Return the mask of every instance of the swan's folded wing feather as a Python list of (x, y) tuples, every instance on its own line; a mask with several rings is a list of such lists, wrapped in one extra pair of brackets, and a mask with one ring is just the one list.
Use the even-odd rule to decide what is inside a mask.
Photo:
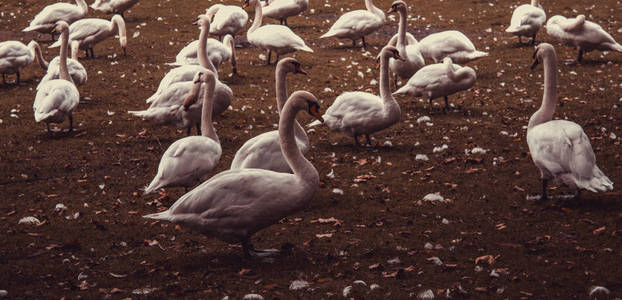
[(109, 25), (109, 21), (101, 19), (95, 19), (91, 18), (89, 19), (85, 19), (79, 20), (73, 23), (70, 27), (70, 40), (83, 40), (87, 38), (97, 34), (106, 29)]
[(57, 3), (50, 5), (46, 6), (40, 13), (36, 15), (30, 25), (37, 25), (42, 24), (53, 23), (59, 20), (66, 20), (68, 15), (73, 15), (81, 13), (79, 7), (73, 4), (65, 3)]

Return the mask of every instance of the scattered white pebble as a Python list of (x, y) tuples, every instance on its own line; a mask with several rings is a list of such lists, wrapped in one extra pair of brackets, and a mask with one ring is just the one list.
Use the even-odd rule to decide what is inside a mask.
[(331, 171), (325, 176), (331, 179), (334, 179), (335, 177), (334, 171), (332, 168)]
[(158, 17), (157, 20), (158, 21), (163, 21), (163, 18), (162, 17)]
[(264, 300), (264, 297), (260, 295), (256, 294), (248, 294), (243, 297), (243, 300)]
[(415, 158), (418, 161), (429, 161), (429, 159), (427, 155), (423, 154), (417, 154)]
[(8, 291), (6, 290), (0, 290), (0, 297), (7, 297), (8, 295)]
[(40, 225), (41, 223), (41, 221), (37, 219), (38, 218), (32, 216), (28, 216), (23, 218), (18, 221), (18, 224), (35, 225)]
[(441, 222), (443, 223), (441, 224), (448, 225), (449, 224), (449, 220), (448, 220), (445, 218), (443, 218)]
[(326, 87), (324, 90), (325, 93), (330, 93), (334, 91), (330, 88)]
[(590, 297), (591, 298), (595, 296), (602, 295), (609, 295), (610, 293), (609, 289), (606, 288), (601, 286), (592, 286), (590, 289), (589, 295)]
[(485, 150), (482, 148), (478, 147), (474, 147), (471, 151), (472, 154), (486, 154), (486, 150)]
[(260, 60), (265, 61), (267, 60), (266, 56), (263, 54), (259, 54), (258, 56)]
[(417, 119), (417, 123), (420, 124), (424, 122), (430, 122), (431, 120), (431, 118), (427, 116), (422, 116)]
[(435, 298), (434, 294), (432, 290), (428, 289), (428, 290), (423, 291), (417, 294), (417, 299), (426, 300), (430, 299), (434, 299)]
[(431, 262), (435, 265), (438, 266), (442, 266), (444, 265), (441, 259), (437, 257), (431, 257), (426, 259)]
[(378, 83), (379, 82), (375, 79), (373, 79), (370, 81), (370, 85), (377, 85)]
[(431, 243), (427, 242), (424, 245), (424, 249), (428, 250), (432, 250), (434, 247)]
[(447, 149), (448, 149), (448, 148), (447, 144), (443, 144), (442, 146), (436, 147), (433, 148), (433, 153), (438, 153), (442, 152)]
[(609, 138), (613, 140), (615, 140), (617, 137), (615, 133), (611, 132), (610, 133)]
[(352, 286), (347, 286), (343, 289), (342, 293), (343, 297), (347, 298), (350, 294), (352, 289)]
[(114, 115), (115, 113), (115, 112), (107, 110), (107, 115), (110, 116)]
[(400, 261), (399, 257), (394, 257), (396, 258), (390, 259), (387, 261), (389, 264), (399, 264), (401, 263), (401, 259)]
[(450, 200), (448, 199), (446, 199), (439, 194), (431, 193), (429, 194), (427, 194), (423, 199), (423, 201), (434, 202), (442, 202), (442, 203), (446, 202), (450, 202)]
[(344, 193), (344, 191), (343, 190), (338, 188), (334, 188), (332, 191), (334, 194), (343, 195)]
[(372, 291), (380, 288), (380, 287), (379, 285), (374, 283), (375, 284), (371, 284), (370, 286), (370, 290)]
[(54, 211), (58, 213), (63, 211), (67, 210), (67, 208), (64, 204), (60, 203), (56, 204), (56, 205), (54, 209)]
[(383, 146), (388, 147), (392, 147), (393, 145), (391, 141), (385, 141), (383, 145)]
[(302, 280), (296, 280), (292, 281), (289, 287), (290, 290), (300, 290), (306, 288), (307, 288), (310, 286), (309, 282)]
[(137, 38), (140, 34), (140, 32), (139, 31), (135, 31), (133, 34), (133, 38)]
[(500, 277), (500, 274), (498, 273), (493, 269), (492, 271), (491, 269), (490, 277), (494, 277), (496, 278)]

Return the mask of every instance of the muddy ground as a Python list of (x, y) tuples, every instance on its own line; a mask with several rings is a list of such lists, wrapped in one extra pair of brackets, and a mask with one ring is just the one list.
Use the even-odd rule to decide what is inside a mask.
[[(621, 194), (622, 78), (620, 53), (590, 52), (580, 66), (559, 65), (559, 101), (556, 118), (566, 118), (581, 124), (590, 138), (599, 166), (617, 186), (613, 192), (597, 194), (585, 192), (581, 200), (565, 199), (572, 192), (564, 187), (549, 187), (553, 200), (541, 204), (530, 197), (540, 192), (539, 172), (531, 161), (525, 139), (527, 120), (540, 104), (543, 68), (530, 72), (533, 47), (517, 45), (517, 40), (503, 32), (518, 1), (410, 1), (409, 30), (419, 39), (433, 32), (457, 28), (469, 36), (479, 50), (490, 51), (490, 56), (468, 64), (478, 72), (476, 86), (449, 98), (456, 110), (443, 115), (438, 104), (432, 114), (420, 99), (400, 98), (403, 122), (373, 136), (374, 147), (354, 148), (351, 139), (319, 127), (309, 134), (312, 146), (308, 156), (320, 173), (321, 187), (306, 209), (255, 235), (255, 246), (281, 248), (285, 252), (273, 262), (245, 259), (239, 245), (231, 245), (168, 223), (144, 220), (141, 216), (169, 206), (184, 193), (183, 188), (171, 188), (160, 194), (141, 196), (141, 190), (154, 176), (163, 150), (186, 133), (171, 127), (157, 126), (129, 115), (125, 111), (146, 108), (145, 99), (153, 93), (179, 50), (200, 33), (192, 21), (215, 1), (164, 1), (143, 1), (126, 13), (129, 37), (128, 56), (124, 58), (116, 40), (109, 39), (95, 48), (96, 59), (82, 59), (90, 77), (79, 93), (92, 101), (80, 104), (74, 114), (78, 132), (46, 134), (43, 124), (35, 123), (31, 107), (42, 71), (35, 63), (24, 70), (22, 86), (0, 84), (0, 290), (7, 290), (9, 298), (133, 298), (168, 298), (239, 299), (254, 292), (268, 299), (314, 298), (339, 299), (347, 286), (353, 286), (350, 297), (391, 299), (414, 297), (428, 290), (438, 297), (533, 299), (586, 299), (592, 286), (606, 286), (613, 298), (622, 296), (622, 208)], [(350, 48), (350, 42), (318, 38), (343, 11), (364, 8), (363, 0), (313, 1), (304, 16), (291, 18), (288, 23), (316, 52), (293, 54), (310, 74), (289, 76), (289, 90), (309, 89), (328, 107), (342, 91), (361, 90), (377, 93), (375, 55), (397, 29), (396, 19), (390, 19), (382, 30), (368, 38), (368, 51)], [(224, 151), (216, 172), (227, 169), (236, 150), (250, 137), (269, 130), (279, 121), (275, 110), (273, 66), (265, 66), (258, 49), (248, 47), (243, 33), (238, 39), (239, 76), (230, 76), (231, 66), (225, 63), (219, 72), (235, 93), (232, 109), (214, 120)], [(620, 3), (612, 0), (589, 3), (566, 0), (544, 1), (548, 16), (585, 14), (621, 41)], [(0, 39), (49, 40), (49, 35), (24, 35), (20, 31), (43, 6), (56, 1), (16, 0), (0, 4)], [(428, 193), (438, 193), (452, 202), (439, 205), (421, 201)], [(560, 61), (575, 57), (575, 50), (555, 44)], [(41, 226), (17, 224), (20, 219), (31, 215), (41, 220)], [(293, 280), (305, 280), (310, 286), (297, 290), (289, 290)], [(384, 0), (375, 3), (386, 11), (392, 1)], [(47, 60), (57, 55), (56, 50), (44, 49)], [(475, 146), (486, 150), (486, 154), (469, 154)], [(427, 154), (429, 161), (415, 161), (416, 154)], [(430, 116), (430, 124), (415, 122), (421, 116)], [(444, 152), (433, 153), (433, 147), (448, 145)], [(59, 202), (67, 207), (66, 211), (54, 212)], [(543, 31), (537, 39), (553, 42)], [(298, 115), (304, 124), (312, 120), (305, 114)], [(90, 16), (107, 17), (91, 11)]]

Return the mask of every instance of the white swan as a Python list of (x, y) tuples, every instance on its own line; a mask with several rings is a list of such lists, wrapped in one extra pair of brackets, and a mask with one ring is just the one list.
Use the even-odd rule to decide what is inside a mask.
[(34, 117), (36, 122), (45, 122), (48, 132), (50, 131), (49, 127), (49, 123), (62, 123), (67, 115), (70, 122), (69, 132), (73, 131), (73, 123), (72, 112), (77, 106), (79, 102), (79, 92), (73, 83), (68, 71), (67, 66), (68, 38), (69, 34), (68, 29), (69, 25), (64, 21), (58, 21), (54, 32), (61, 32), (61, 42), (62, 44), (60, 52), (60, 79), (50, 80), (38, 88), (33, 105)]
[(107, 14), (120, 14), (123, 18), (123, 13), (130, 8), (136, 4), (140, 0), (96, 0), (90, 7), (95, 10), (103, 12)]
[[(67, 61), (68, 70), (73, 82), (77, 87), (85, 84), (88, 78), (87, 72), (83, 65), (78, 61), (77, 56), (72, 58), (68, 58)], [(38, 84), (37, 89), (47, 81), (60, 78), (60, 57), (56, 55), (49, 63), (47, 68), (47, 72)]]
[[(227, 34), (224, 38), (222, 43), (215, 39), (209, 38), (207, 42), (207, 49), (209, 60), (211, 61), (215, 68), (217, 68), (225, 61), (231, 61), (232, 69), (233, 74), (237, 74), (237, 66), (235, 52), (235, 43), (234, 39), (231, 35)], [(168, 65), (176, 66), (191, 65), (200, 65), (197, 52), (199, 41), (195, 40), (184, 47), (177, 55), (175, 63), (168, 63)]]
[(613, 190), (613, 184), (609, 179), (597, 166), (595, 156), (588, 137), (579, 124), (565, 120), (552, 120), (557, 103), (557, 68), (556, 63), (557, 59), (554, 48), (549, 44), (544, 43), (538, 46), (534, 55), (535, 60), (532, 69), (541, 61), (544, 66), (544, 93), (541, 107), (530, 118), (527, 131), (527, 141), (532, 159), (541, 172), (542, 184), (542, 191), (541, 200), (547, 200), (546, 188), (549, 180), (566, 185), (577, 190), (577, 197), (580, 189), (586, 189), (593, 192)]
[(20, 82), (20, 69), (30, 64), (36, 58), (42, 68), (47, 69), (48, 65), (43, 57), (40, 46), (36, 41), (31, 41), (28, 45), (24, 45), (22, 42), (16, 41), (5, 41), (0, 43), (0, 72), (2, 75), (3, 84), (6, 84), (6, 74), (16, 74), (17, 77), (16, 82), (19, 86)]
[(180, 198), (167, 211), (143, 216), (146, 218), (169, 221), (187, 226), (209, 236), (218, 238), (230, 243), (241, 243), (246, 256), (266, 254), (266, 251), (256, 251), (251, 244), (251, 236), (260, 230), (278, 222), (283, 218), (303, 209), (311, 200), (319, 186), (319, 176), (317, 170), (302, 154), (296, 145), (294, 130), (294, 120), (298, 111), (305, 110), (315, 117), (321, 119), (318, 101), (310, 92), (296, 91), (288, 100), (280, 116), (279, 131), (282, 151), (294, 173), (290, 174), (258, 169), (241, 169), (224, 171), (214, 176)]
[(575, 18), (566, 18), (557, 14), (549, 19), (546, 26), (547, 34), (554, 38), (559, 42), (563, 44), (576, 47), (578, 51), (577, 62), (581, 62), (584, 53), (595, 50), (608, 51), (613, 51), (622, 52), (622, 46), (614, 40), (612, 36), (608, 33), (599, 25), (593, 22), (586, 20), (584, 15), (580, 15)]
[(314, 51), (306, 45), (304, 41), (289, 28), (285, 26), (269, 24), (261, 27), (262, 21), (262, 6), (259, 0), (246, 0), (242, 7), (247, 8), (251, 3), (251, 2), (255, 4), (255, 17), (252, 25), (247, 32), (247, 38), (250, 43), (255, 46), (262, 49), (268, 50), (268, 58), (267, 63), (270, 64), (272, 50), (276, 53), (277, 57), (276, 61), (278, 62), (280, 55), (286, 54), (300, 50), (310, 52)]
[[(77, 52), (79, 48), (85, 51), (87, 57), (89, 57), (89, 49), (93, 59), (95, 56), (93, 50), (94, 45), (114, 35), (118, 32), (120, 45), (123, 50), (124, 55), (126, 55), (127, 40), (126, 27), (123, 18), (119, 15), (114, 15), (110, 21), (104, 19), (92, 18), (82, 19), (75, 22), (70, 26), (70, 38), (72, 49), (72, 57), (77, 57)], [(61, 44), (58, 41), (51, 45), (50, 48), (57, 47)]]
[(289, 17), (297, 16), (307, 10), (309, 4), (309, 0), (271, 0), (264, 6), (263, 11), (263, 16), (279, 20), (281, 24), (288, 26), (287, 19)]
[(232, 91), (229, 87), (218, 80), (216, 69), (208, 58), (206, 50), (207, 37), (209, 30), (209, 21), (208, 17), (200, 14), (198, 23), (201, 27), (198, 49), (204, 49), (204, 51), (199, 51), (198, 54), (201, 65), (185, 65), (171, 70), (162, 80), (155, 94), (150, 97), (147, 101), (150, 105), (149, 109), (142, 111), (128, 111), (128, 113), (141, 117), (152, 120), (159, 124), (166, 123), (173, 123), (180, 127), (188, 129), (188, 135), (193, 124), (199, 126), (200, 120), (200, 108), (196, 114), (188, 112), (181, 114), (178, 112), (183, 103), (184, 96), (191, 92), (192, 87), (191, 83), (184, 83), (194, 79), (197, 73), (201, 73), (208, 70), (213, 72), (216, 77), (215, 82), (215, 90), (213, 110), (213, 116), (221, 114), (230, 106), (233, 95)]
[[(276, 172), (291, 173), (292, 171), (284, 157), (281, 150), (278, 130), (273, 130), (256, 136), (245, 142), (236, 153), (231, 164), (231, 169), (255, 168), (260, 169), (271, 170)], [(278, 62), (275, 73), (276, 83), (276, 92), (277, 108), (280, 114), (287, 99), (287, 90), (286, 77), (287, 73), (307, 74), (301, 68), (299, 62), (293, 58), (286, 58)], [(294, 121), (294, 130), (298, 147), (304, 155), (309, 150), (309, 140), (304, 130), (297, 121)]]
[[(159, 164), (157, 174), (145, 190), (145, 195), (163, 187), (172, 186), (180, 186), (189, 187), (197, 183), (201, 182), (202, 178), (215, 168), (221, 157), (222, 151), (220, 143), (212, 122), (212, 109), (215, 85), (215, 75), (210, 71), (206, 71), (201, 78), (205, 85), (202, 102), (201, 123), (201, 136), (191, 136), (180, 139), (174, 142), (164, 153)], [(190, 107), (195, 98), (188, 98), (188, 102), (184, 104), (184, 108)]]
[(445, 110), (449, 109), (448, 96), (459, 91), (466, 90), (473, 86), (476, 80), (476, 72), (471, 68), (453, 64), (451, 58), (445, 57), (442, 63), (434, 64), (425, 66), (415, 73), (406, 84), (392, 94), (395, 95), (408, 95), (418, 97), (427, 97), (430, 104), (430, 109), (432, 109), (432, 100), (440, 97), (444, 97), (445, 103)]
[(381, 28), (384, 24), (386, 20), (384, 12), (378, 8), (374, 6), (372, 0), (365, 0), (366, 10), (356, 10), (345, 13), (332, 25), (328, 32), (319, 37), (322, 38), (334, 37), (341, 38), (347, 38), (351, 39), (354, 47), (356, 46), (356, 40), (361, 39), (364, 48), (366, 47), (365, 36)]
[[(359, 146), (358, 135), (365, 135), (367, 144), (371, 145), (369, 134), (385, 129), (397, 123), (400, 119), (401, 110), (398, 104), (393, 97), (390, 90), (389, 75), (389, 58), (401, 59), (399, 52), (394, 46), (385, 46), (381, 51), (378, 58), (380, 69), (380, 97), (366, 92), (346, 92), (337, 97), (332, 105), (328, 108), (323, 116), (325, 125), (331, 130), (343, 133), (354, 138), (355, 145)], [(309, 127), (321, 124), (318, 121), (308, 124)]]
[(211, 19), (210, 29), (209, 33), (218, 36), (219, 39), (228, 34), (235, 36), (246, 24), (248, 20), (248, 15), (245, 10), (235, 5), (214, 4), (206, 10), (206, 15)]
[(409, 42), (406, 35), (407, 7), (405, 1), (398, 0), (393, 3), (388, 13), (391, 13), (397, 11), (399, 14), (398, 38), (395, 46), (398, 50), (400, 55), (404, 60), (390, 59), (389, 64), (390, 69), (394, 76), (394, 84), (397, 90), (397, 86), (398, 76), (404, 79), (409, 79), (414, 75), (416, 71), (423, 67), (425, 64), (423, 57), (418, 49), (417, 42), (410, 44), (406, 44)]
[(54, 40), (54, 34), (53, 29), (55, 28), (57, 21), (64, 21), (70, 24), (79, 19), (83, 18), (88, 13), (88, 6), (84, 0), (76, 0), (76, 5), (65, 3), (56, 3), (47, 6), (36, 15), (30, 23), (29, 26), (22, 30), (25, 32), (34, 31), (42, 33), (48, 33), (52, 35), (52, 40)]
[(462, 64), (483, 57), (488, 56), (488, 53), (476, 50), (473, 44), (462, 32), (454, 30), (449, 30), (428, 35), (426, 37), (419, 41), (418, 46), (421, 53), (425, 59), (430, 59), (434, 61), (434, 63), (440, 62), (445, 57), (450, 57), (454, 63)]
[(522, 44), (521, 36), (532, 37), (531, 44), (535, 44), (536, 34), (546, 21), (546, 14), (541, 5), (539, 0), (531, 0), (531, 4), (524, 4), (517, 7), (513, 12), (510, 25), (505, 31), (514, 35), (518, 36), (519, 42)]

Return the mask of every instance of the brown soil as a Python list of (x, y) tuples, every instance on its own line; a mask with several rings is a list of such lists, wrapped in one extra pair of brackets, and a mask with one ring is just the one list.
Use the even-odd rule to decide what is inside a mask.
[[(542, 68), (530, 72), (533, 47), (518, 45), (516, 39), (504, 33), (516, 1), (412, 1), (410, 30), (418, 39), (438, 30), (459, 29), (491, 56), (469, 64), (479, 73), (475, 87), (449, 98), (459, 110), (446, 114), (429, 111), (420, 99), (399, 99), (403, 122), (374, 136), (374, 148), (353, 148), (352, 140), (319, 127), (310, 136), (313, 148), (308, 155), (321, 175), (321, 187), (308, 208), (255, 235), (255, 246), (286, 249), (274, 262), (245, 259), (240, 248), (168, 223), (147, 221), (140, 216), (170, 205), (184, 193), (183, 189), (167, 189), (165, 195), (140, 196), (141, 188), (154, 177), (163, 150), (186, 133), (174, 128), (157, 126), (129, 115), (125, 111), (146, 108), (144, 100), (153, 93), (179, 49), (199, 35), (193, 20), (212, 3), (208, 1), (159, 1), (144, 1), (127, 13), (129, 37), (128, 57), (121, 56), (117, 40), (108, 40), (95, 48), (96, 59), (82, 59), (90, 78), (80, 89), (81, 96), (93, 99), (74, 111), (78, 133), (45, 133), (43, 125), (34, 122), (31, 106), (42, 71), (35, 63), (23, 70), (24, 85), (0, 85), (0, 233), (0, 286), (12, 298), (222, 298), (239, 299), (252, 292), (268, 298), (342, 298), (342, 290), (357, 280), (381, 286), (373, 291), (356, 284), (352, 296), (359, 298), (407, 298), (429, 289), (438, 297), (448, 291), (453, 297), (527, 299), (586, 299), (591, 286), (606, 286), (614, 297), (622, 297), (622, 214), (619, 187), (611, 193), (583, 193), (581, 200), (555, 198), (543, 204), (526, 197), (540, 193), (539, 173), (529, 156), (524, 127), (542, 99)], [(375, 55), (397, 27), (394, 20), (368, 39), (370, 56), (334, 39), (317, 39), (341, 13), (335, 8), (363, 9), (363, 0), (313, 1), (306, 15), (288, 21), (316, 52), (294, 54), (310, 74), (289, 76), (289, 90), (307, 89), (323, 100), (323, 110), (343, 91), (362, 90), (376, 93)], [(581, 124), (590, 139), (600, 167), (615, 184), (622, 184), (621, 139), (610, 137), (611, 132), (621, 136), (622, 54), (592, 52), (581, 66), (560, 65), (558, 118), (567, 118)], [(225, 64), (220, 72), (235, 93), (233, 108), (215, 121), (224, 151), (217, 172), (227, 169), (235, 152), (248, 138), (272, 129), (277, 120), (274, 97), (273, 66), (265, 66), (258, 49), (243, 48), (239, 50), (239, 68), (245, 77), (229, 77), (230, 66)], [(570, 0), (544, 1), (548, 16), (584, 13), (620, 41), (619, 2), (609, 0), (590, 6)], [(3, 1), (0, 37), (28, 40), (20, 31), (43, 6), (57, 1)], [(425, 194), (438, 192), (453, 201), (449, 204), (420, 203)], [(575, 50), (555, 44), (560, 60), (575, 57)], [(18, 225), (19, 219), (33, 215), (43, 222), (41, 226)], [(295, 279), (308, 280), (310, 287), (292, 292), (288, 286)], [(549, 194), (557, 197), (571, 193), (566, 187), (550, 187)], [(487, 150), (483, 155), (465, 155), (465, 150), (478, 146)], [(416, 123), (418, 116), (431, 115), (433, 126)], [(431, 149), (446, 143), (450, 148), (435, 155)], [(429, 162), (415, 161), (416, 154), (428, 154)], [(61, 202), (69, 209), (58, 214), (53, 209)], [(385, 0), (375, 3), (386, 11), (392, 1)], [(430, 257), (439, 257), (443, 266), (434, 265)], [(538, 40), (553, 41), (542, 31)], [(47, 59), (58, 54), (45, 48)], [(298, 117), (306, 124), (311, 118), (302, 114)], [(316, 222), (333, 217), (339, 222)], [(334, 188), (343, 189), (343, 195), (333, 193)], [(335, 178), (325, 176), (333, 170)]]

